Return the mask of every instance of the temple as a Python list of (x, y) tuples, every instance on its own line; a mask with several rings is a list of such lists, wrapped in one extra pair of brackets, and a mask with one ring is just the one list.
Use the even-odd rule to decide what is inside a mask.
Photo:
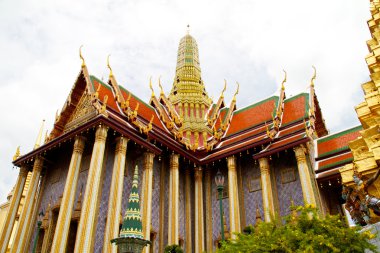
[[(18, 149), (12, 163), (21, 170), (6, 207), (0, 206), (2, 227), (0, 238), (0, 252), (117, 252), (118, 247), (110, 241), (129, 234), (123, 223), (123, 214), (127, 212), (128, 219), (142, 221), (137, 225), (139, 237), (151, 242), (142, 252), (162, 252), (167, 245), (179, 244), (186, 252), (213, 252), (221, 239), (221, 227), (226, 238), (233, 238), (247, 226), (263, 220), (270, 221), (275, 215), (284, 216), (290, 214), (290, 205), (312, 205), (318, 208), (321, 214), (345, 214), (340, 196), (343, 184), (351, 184), (354, 167), (369, 176), (377, 170), (380, 157), (379, 145), (380, 99), (378, 88), (380, 84), (378, 48), (379, 26), (379, 3), (371, 1), (372, 18), (368, 23), (373, 38), (367, 42), (370, 53), (366, 59), (370, 72), (370, 81), (362, 85), (366, 100), (356, 107), (361, 125), (330, 135), (323, 119), (315, 88), (316, 72), (311, 76), (308, 92), (286, 97), (286, 72), (278, 94), (252, 103), (241, 109), (238, 105), (239, 83), (232, 87), (232, 101), (225, 101), (224, 94), (227, 90), (227, 83), (220, 86), (221, 94), (215, 101), (208, 96), (207, 87), (202, 78), (197, 42), (189, 32), (180, 40), (175, 73), (171, 92), (165, 92), (159, 82), (159, 93), (155, 92), (152, 82), (148, 83), (151, 93), (150, 101), (144, 101), (128, 90), (129, 84), (119, 84), (108, 59), (109, 77), (107, 83), (90, 74), (82, 54), (78, 75), (61, 110), (57, 113), (53, 129), (43, 140), (40, 130), (34, 150), (22, 155)], [(215, 176), (219, 170), (225, 179), (222, 195), (222, 218), (219, 208), (219, 200)], [(138, 198), (139, 208), (126, 210), (128, 199)], [(372, 190), (378, 190), (377, 183)]]

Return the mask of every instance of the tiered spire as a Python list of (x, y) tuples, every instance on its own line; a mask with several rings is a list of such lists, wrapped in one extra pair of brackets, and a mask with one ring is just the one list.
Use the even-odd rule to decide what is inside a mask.
[(144, 239), (142, 229), (142, 222), (140, 210), (140, 205), (138, 189), (138, 167), (136, 164), (133, 178), (132, 187), (127, 207), (119, 237), (112, 240), (110, 242), (117, 244), (119, 248), (119, 252), (139, 252), (148, 244), (150, 244), (150, 241)]

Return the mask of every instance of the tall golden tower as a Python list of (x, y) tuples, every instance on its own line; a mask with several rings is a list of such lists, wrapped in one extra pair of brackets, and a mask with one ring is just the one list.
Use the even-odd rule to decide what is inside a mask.
[(184, 137), (188, 138), (191, 144), (195, 145), (196, 147), (205, 145), (208, 136), (212, 133), (210, 128), (207, 125), (207, 121), (206, 116), (209, 108), (212, 101), (207, 94), (201, 75), (197, 42), (188, 32), (180, 41), (178, 50), (176, 72), (172, 89), (169, 96), (169, 99), (177, 112), (181, 117), (183, 122), (181, 130), (184, 134)]

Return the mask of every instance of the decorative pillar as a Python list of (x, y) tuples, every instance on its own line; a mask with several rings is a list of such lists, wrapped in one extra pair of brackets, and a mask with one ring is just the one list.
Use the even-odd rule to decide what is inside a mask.
[(166, 182), (165, 177), (166, 169), (165, 162), (163, 162), (167, 159), (161, 158), (160, 171), (160, 178), (159, 176), (160, 184), (160, 193), (159, 202), (160, 200), (159, 209), (159, 252), (157, 253), (163, 253), (164, 247), (165, 247), (164, 242), (165, 215), (166, 210), (165, 209), (165, 185), (166, 187), (165, 180)]
[(270, 174), (270, 170), (268, 158), (260, 158), (259, 161), (261, 177), (262, 192), (262, 196), (264, 215), (265, 221), (269, 222), (271, 220), (271, 216), (274, 216), (274, 204), (273, 193)]
[(168, 233), (168, 245), (178, 244), (179, 235), (178, 230), (179, 232), (179, 218), (178, 213), (179, 191), (179, 154), (172, 154), (170, 157), (170, 164), (169, 187), (169, 198)]
[(97, 128), (95, 136), (95, 142), (93, 148), (89, 170), (87, 180), (85, 194), (83, 200), (83, 204), (79, 223), (77, 233), (74, 252), (78, 253), (83, 252), (93, 252), (95, 239), (96, 225), (98, 217), (99, 204), (101, 181), (102, 169), (108, 127), (100, 124)]
[[(150, 240), (151, 220), (152, 207), (152, 203), (153, 169), (153, 160), (155, 155), (150, 152), (145, 152), (144, 155), (143, 173), (142, 194), (142, 217), (143, 235), (146, 240)], [(144, 252), (149, 253), (150, 251), (150, 245), (148, 245), (144, 248)]]
[(204, 252), (204, 229), (203, 208), (203, 197), (202, 176), (202, 168), (198, 166), (195, 170), (195, 247), (194, 252), (196, 253), (200, 253)]
[(299, 175), (303, 193), (304, 202), (305, 206), (306, 204), (310, 204), (316, 207), (317, 205), (315, 194), (312, 185), (312, 180), (308, 165), (306, 160), (305, 149), (303, 146), (299, 146), (294, 148), (295, 155), (296, 157)]
[(0, 251), (1, 253), (5, 253), (7, 249), (10, 239), (15, 222), (20, 202), (28, 173), (28, 169), (25, 167), (21, 167), (20, 170), (15, 186), (14, 191), (4, 223), (1, 231), (0, 238)]
[(54, 236), (52, 247), (52, 252), (65, 252), (71, 219), (71, 215), (72, 213), (79, 174), (81, 163), (83, 151), (84, 151), (85, 141), (84, 137), (78, 136), (75, 139), (73, 152), (71, 158), (64, 190), (63, 195), (56, 226)]
[(236, 164), (236, 158), (235, 156), (231, 156), (227, 158), (228, 174), (228, 184), (229, 200), (230, 226), (231, 238), (234, 239), (236, 238), (235, 232), (241, 233), (240, 222), (239, 200), (238, 191), (237, 177)]
[(24, 252), (25, 247), (29, 242), (27, 241), (28, 233), (32, 221), (33, 209), (35, 201), (37, 191), (40, 180), (40, 177), (43, 164), (43, 158), (38, 156), (35, 160), (27, 194), (25, 198), (25, 202), (22, 209), (19, 219), (19, 224), (15, 235), (15, 239), (12, 245), (11, 252), (12, 253)]
[(186, 249), (185, 252), (192, 252), (192, 234), (191, 229), (192, 225), (191, 218), (191, 209), (192, 211), (191, 204), (191, 173), (190, 169), (186, 169), (185, 174), (185, 210), (186, 214), (185, 229), (186, 229), (185, 233), (186, 237), (185, 244)]
[(112, 176), (110, 190), (106, 224), (104, 237), (103, 250), (104, 253), (117, 253), (117, 247), (115, 244), (111, 244), (111, 240), (118, 237), (119, 231), (119, 219), (121, 211), (122, 194), (123, 190), (124, 173), (126, 156), (127, 147), (128, 139), (122, 136), (117, 138), (116, 139), (116, 146), (114, 160)]

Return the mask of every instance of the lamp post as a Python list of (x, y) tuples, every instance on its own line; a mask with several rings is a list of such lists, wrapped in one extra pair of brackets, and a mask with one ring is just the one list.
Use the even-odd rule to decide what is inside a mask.
[(224, 186), (224, 177), (222, 173), (218, 170), (218, 171), (215, 177), (215, 182), (217, 187), (219, 199), (220, 208), (220, 212), (221, 230), (221, 240), (224, 241), (225, 239), (224, 231), (223, 212), (222, 197)]
[(37, 233), (34, 243), (33, 249), (33, 253), (37, 252), (36, 251), (37, 245), (39, 238), (40, 231), (42, 223), (42, 218), (44, 215), (43, 211), (42, 211), (38, 214), (37, 229)]

